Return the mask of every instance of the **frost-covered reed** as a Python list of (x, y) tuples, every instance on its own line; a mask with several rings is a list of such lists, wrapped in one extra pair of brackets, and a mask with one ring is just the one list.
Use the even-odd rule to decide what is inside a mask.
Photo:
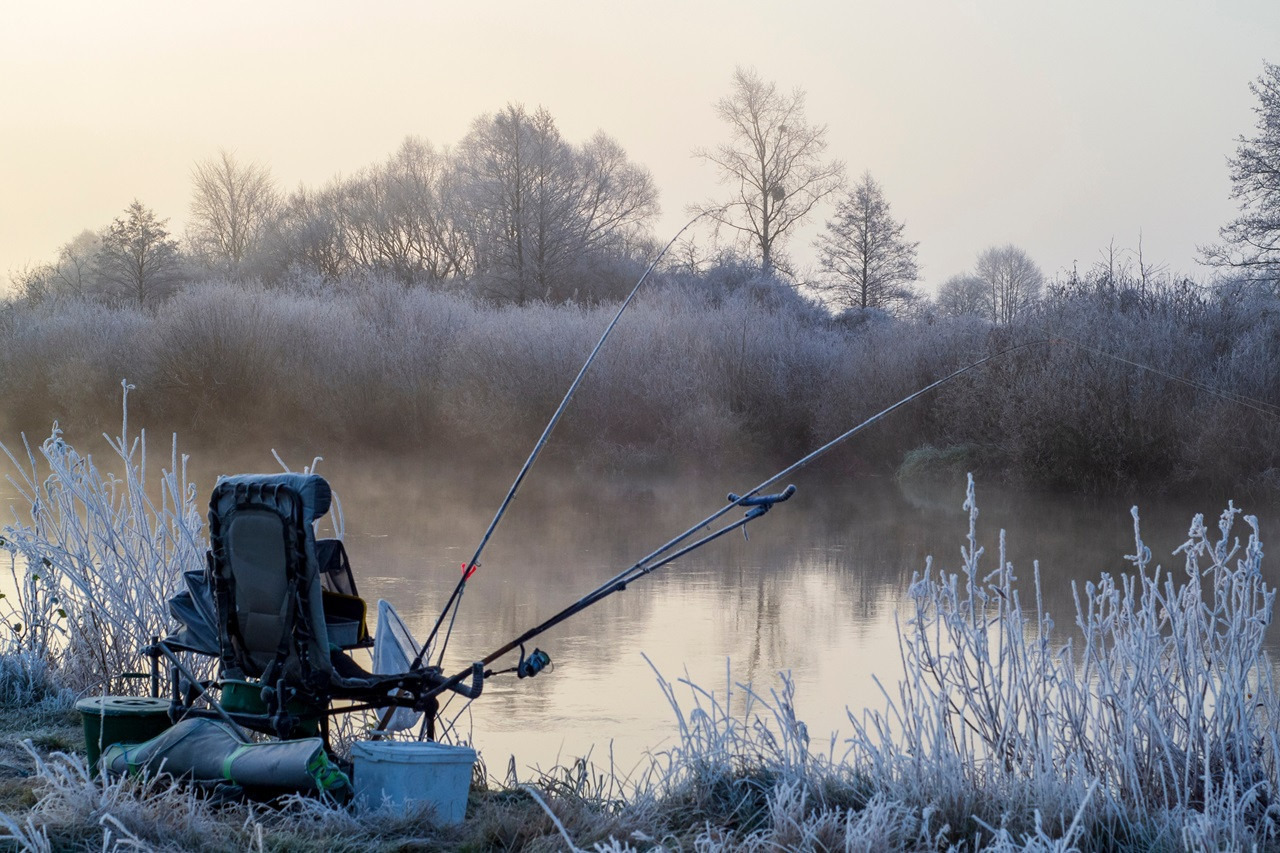
[(984, 570), (976, 536), (977, 508), (971, 478), (967, 503), (971, 526), (959, 573), (926, 571), (913, 585), (914, 613), (899, 634), (905, 677), (888, 696), (887, 710), (851, 717), (855, 730), (847, 758), (858, 773), (895, 801), (932, 804), (951, 827), (1082, 833), (1085, 847), (1269, 846), (1280, 842), (1278, 699), (1264, 639), (1276, 592), (1264, 582), (1256, 518), (1246, 517), (1247, 537), (1243, 545), (1234, 530), (1239, 511), (1229, 506), (1213, 533), (1197, 515), (1179, 552), (1186, 562), (1180, 573), (1153, 566), (1134, 511), (1135, 545), (1130, 574), (1106, 575), (1076, 591), (1075, 631), (1059, 631), (1040, 605), (1038, 575), (1029, 590), (1036, 600), (1025, 603), (1002, 545), (996, 566)]
[(186, 457), (179, 457), (175, 436), (167, 469), (148, 471), (145, 430), (134, 436), (129, 433), (127, 398), (130, 386), (125, 385), (121, 435), (108, 440), (114, 456), (114, 470), (104, 470), (63, 439), (58, 427), (36, 450), (24, 441), (22, 456), (0, 444), (12, 465), (8, 479), (20, 498), (11, 523), (0, 528), (7, 574), (0, 613), (4, 626), (0, 647), (5, 653), (31, 656), (52, 668), (62, 683), (81, 692), (138, 693), (145, 685), (129, 681), (140, 665), (139, 650), (154, 637), (165, 635), (170, 624), (166, 600), (176, 591), (182, 571), (201, 568), (205, 546), (195, 486), (186, 479)]

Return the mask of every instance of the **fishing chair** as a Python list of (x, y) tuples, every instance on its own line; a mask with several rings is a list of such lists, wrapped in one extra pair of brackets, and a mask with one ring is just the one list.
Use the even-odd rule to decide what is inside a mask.
[[(285, 738), (320, 735), (328, 742), (328, 717), (361, 710), (403, 707), (426, 713), (430, 738), (438, 705), (435, 695), (447, 688), (474, 699), (482, 690), (483, 666), (474, 664), (469, 686), (444, 678), (438, 667), (423, 667), (393, 674), (369, 674), (346, 652), (374, 645), (367, 630), (365, 602), (359, 597), (345, 550), (338, 539), (315, 539), (314, 523), (328, 512), (332, 497), (328, 483), (316, 474), (239, 475), (220, 480), (212, 493), (209, 516), (210, 545), (205, 572), (187, 572), (187, 589), (170, 601), (170, 609), (184, 629), (147, 649), (154, 661), (162, 656), (170, 660), (174, 702), (171, 716), (219, 716), (254, 730)], [(217, 656), (217, 678), (211, 682), (196, 682), (173, 653), (182, 650)], [(202, 694), (209, 707), (196, 704)]]

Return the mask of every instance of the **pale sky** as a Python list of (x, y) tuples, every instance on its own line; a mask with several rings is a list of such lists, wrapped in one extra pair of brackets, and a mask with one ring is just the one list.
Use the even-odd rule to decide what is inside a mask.
[[(187, 213), (190, 166), (224, 148), (270, 167), (284, 188), (319, 183), (383, 159), (410, 133), (444, 146), (459, 141), (473, 118), (513, 101), (548, 107), (566, 138), (577, 143), (603, 129), (655, 175), (663, 211), (654, 231), (663, 242), (687, 220), (686, 206), (716, 196), (715, 173), (690, 152), (726, 138), (712, 105), (727, 92), (734, 65), (752, 66), (784, 88), (806, 89), (809, 120), (829, 125), (829, 154), (845, 161), (852, 178), (870, 169), (919, 248), (928, 287), (969, 267), (984, 247), (1012, 242), (1028, 251), (1048, 274), (1094, 262), (1108, 241), (1135, 248), (1142, 233), (1146, 257), (1194, 273), (1196, 252), (1234, 212), (1225, 162), (1239, 134), (1252, 132), (1254, 99), (1248, 89), (1267, 61), (1280, 62), (1280, 0), (1071, 0), (905, 0), (650, 2), (233, 2), (203, 3), (0, 0), (0, 276), (47, 259), (82, 229), (103, 227), (137, 196), (181, 233)], [(828, 211), (789, 250), (800, 264), (814, 259), (809, 244)]]

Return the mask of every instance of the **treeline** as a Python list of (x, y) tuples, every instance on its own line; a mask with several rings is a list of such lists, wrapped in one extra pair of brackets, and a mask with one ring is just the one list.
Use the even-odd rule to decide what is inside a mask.
[[(551, 452), (586, 465), (767, 465), (788, 461), (960, 366), (1020, 342), (1039, 341), (966, 374), (854, 439), (824, 466), (853, 472), (892, 472), (907, 458), (917, 470), (939, 464), (961, 466), (1045, 486), (1085, 490), (1213, 488), (1234, 494), (1280, 488), (1280, 300), (1267, 289), (1242, 286), (1203, 290), (1184, 284), (1145, 287), (1085, 275), (1057, 283), (1021, 319), (1008, 324), (925, 313), (911, 320), (872, 311), (834, 315), (748, 264), (724, 264), (698, 274), (668, 269), (629, 310), (558, 429)], [(464, 293), (405, 287), (393, 279), (299, 277), (274, 289), (225, 280), (186, 289), (152, 309), (87, 301), (7, 303), (0, 311), (0, 393), (10, 441), (19, 427), (39, 436), (56, 417), (71, 434), (96, 435), (118, 415), (120, 379), (134, 383), (131, 422), (232, 448), (279, 447), (326, 454), (352, 444), (506, 460), (526, 453), (616, 307), (535, 301), (522, 307), (494, 304)]]
[[(286, 288), (373, 278), (463, 292), (499, 305), (536, 302), (593, 304), (619, 298), (656, 249), (650, 225), (658, 210), (658, 190), (648, 169), (631, 161), (620, 143), (601, 131), (581, 144), (563, 138), (549, 112), (513, 104), (478, 117), (458, 144), (444, 148), (411, 136), (387, 159), (321, 185), (283, 192), (265, 165), (241, 162), (229, 152), (193, 165), (187, 232), (179, 238), (155, 212), (136, 200), (107, 227), (83, 232), (60, 248), (56, 260), (10, 273), (21, 298), (28, 302), (87, 299), (114, 306), (155, 307), (189, 283), (230, 279)], [(878, 181), (868, 171), (850, 186), (843, 161), (827, 157), (826, 126), (808, 121), (803, 90), (784, 91), (749, 68), (733, 74), (730, 92), (714, 106), (727, 131), (721, 146), (693, 150), (720, 178), (725, 194), (695, 208), (715, 235), (707, 249), (687, 240), (671, 254), (690, 273), (746, 258), (767, 277), (779, 276), (823, 300), (833, 312), (880, 310), (902, 317), (936, 314), (982, 317), (1000, 325), (1026, 321), (1052, 283), (1026, 251), (1014, 245), (992, 246), (978, 253), (972, 269), (943, 279), (932, 300), (919, 288), (918, 242), (909, 238)], [(1241, 138), (1230, 168), (1234, 196), (1241, 202), (1241, 215), (1221, 230), (1222, 243), (1201, 247), (1201, 259), (1229, 278), (1280, 291), (1276, 222), (1280, 220), (1280, 66), (1268, 64), (1252, 88), (1259, 100), (1256, 134)], [(1136, 252), (1109, 245), (1095, 269), (1067, 279), (1101, 279), (1140, 290), (1177, 287), (1177, 276), (1143, 256), (1140, 238)], [(835, 206), (815, 244), (818, 268), (798, 271), (785, 253), (798, 225)]]
[(229, 151), (193, 167), (188, 227), (181, 239), (168, 230), (167, 221), (136, 199), (110, 226), (81, 234), (59, 249), (57, 260), (11, 274), (21, 296), (31, 302), (71, 297), (118, 305), (155, 306), (174, 294), (185, 281), (231, 278), (273, 285), (320, 279), (330, 283), (362, 274), (383, 277), (405, 284), (439, 284), (466, 280), (469, 291), (494, 301), (524, 304), (530, 300), (591, 302), (614, 297), (630, 277), (637, 258), (652, 252), (647, 224), (658, 211), (656, 187), (648, 170), (631, 162), (620, 145), (603, 132), (578, 145), (562, 138), (549, 112), (510, 105), (498, 113), (479, 117), (454, 149), (439, 149), (424, 139), (410, 137), (386, 160), (324, 184), (283, 193), (266, 167), (240, 161)]
[[(1280, 488), (1277, 433), (1280, 274), (1267, 236), (1276, 219), (1280, 67), (1269, 64), (1254, 88), (1261, 102), (1256, 136), (1240, 140), (1231, 178), (1243, 210), (1215, 261), (1229, 276), (1206, 288), (1113, 243), (1093, 266), (1049, 279), (1018, 246), (994, 246), (977, 255), (973, 269), (944, 281), (931, 301), (917, 287), (916, 247), (870, 174), (847, 187), (842, 162), (826, 157), (825, 128), (804, 118), (804, 98), (740, 68), (716, 109), (730, 131), (725, 145), (695, 152), (715, 167), (733, 195), (702, 208), (731, 240), (703, 254), (692, 244), (678, 246), (620, 328), (559, 430), (560, 451), (603, 465), (665, 460), (719, 464), (794, 457), (960, 366), (1020, 342), (1039, 341), (966, 375), (856, 440), (833, 463), (857, 470), (929, 469), (947, 465), (1000, 471), (1040, 484), (1082, 489)], [(411, 137), (386, 160), (323, 185), (282, 193), (266, 168), (225, 154), (194, 166), (189, 226), (180, 241), (154, 212), (136, 200), (112, 224), (66, 243), (56, 260), (17, 274), (18, 296), (0, 306), (0, 415), (17, 427), (41, 433), (52, 419), (95, 434), (114, 419), (120, 378), (134, 382), (139, 422), (229, 446), (349, 443), (519, 455), (536, 436), (612, 312), (656, 250), (649, 227), (658, 205), (653, 178), (604, 133), (578, 144), (562, 138), (548, 112), (513, 105), (479, 119), (451, 149)], [(833, 201), (836, 210), (818, 243), (821, 271), (806, 281), (790, 268), (783, 248), (796, 223)]]

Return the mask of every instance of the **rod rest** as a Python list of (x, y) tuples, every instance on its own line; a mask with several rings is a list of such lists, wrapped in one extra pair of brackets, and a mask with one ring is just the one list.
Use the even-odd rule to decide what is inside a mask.
[(469, 699), (477, 699), (483, 691), (484, 677), (484, 665), (481, 661), (472, 662), (470, 677), (470, 686), (466, 686), (460, 681), (453, 683), (455, 678), (446, 678), (439, 674), (439, 669), (432, 668), (435, 672), (431, 675), (432, 689), (428, 695), (433, 696), (442, 689), (447, 689), (457, 693)]
[(729, 493), (727, 497), (728, 501), (744, 507), (771, 507), (774, 503), (784, 502), (794, 495), (797, 488), (793, 485), (788, 485), (784, 491), (780, 493), (743, 498), (733, 493)]

